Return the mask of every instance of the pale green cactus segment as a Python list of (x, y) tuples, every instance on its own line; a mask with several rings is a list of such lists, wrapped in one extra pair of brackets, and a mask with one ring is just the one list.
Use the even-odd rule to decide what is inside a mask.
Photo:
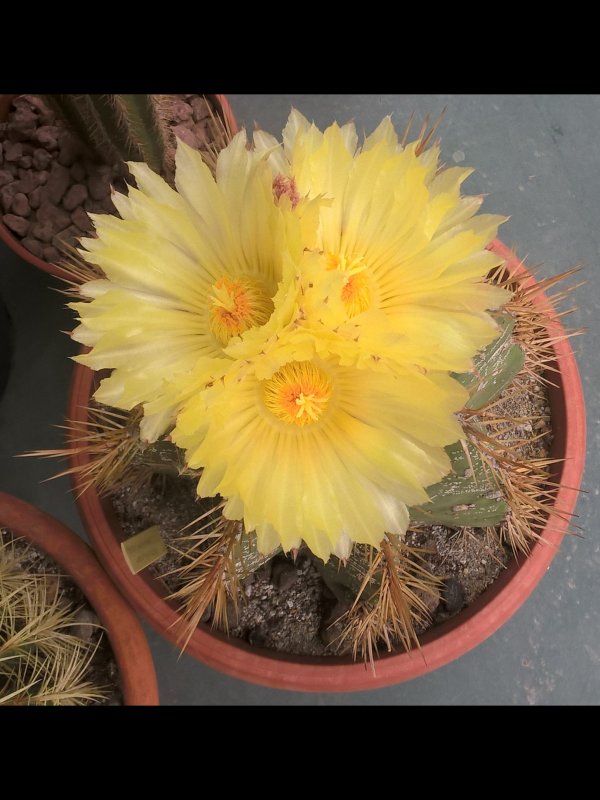
[[(372, 547), (365, 545), (355, 544), (349, 557), (343, 563), (335, 554), (324, 564), (319, 560), (314, 561), (321, 577), (328, 587), (340, 602), (352, 601), (358, 596), (366, 576), (369, 571), (374, 552)], [(361, 596), (367, 600), (379, 591), (381, 581), (380, 573), (376, 572), (365, 589)]]
[(155, 171), (164, 173), (169, 147), (169, 130), (161, 115), (160, 98), (156, 95), (121, 95), (99, 94), (95, 95), (65, 94), (47, 96), (48, 101), (58, 115), (80, 139), (93, 156), (105, 164), (111, 165), (129, 161), (144, 161)]
[(512, 335), (515, 322), (514, 317), (508, 314), (504, 314), (497, 317), (497, 321), (502, 331), (499, 337), (474, 358), (474, 368), (470, 372), (458, 374), (454, 373), (453, 377), (472, 393), (465, 407), (474, 410), (480, 409), (493, 400), (509, 385), (524, 366), (525, 355), (521, 347), (513, 342)]
[(235, 570), (238, 577), (243, 578), (254, 572), (265, 564), (282, 551), (280, 546), (267, 554), (262, 554), (258, 551), (256, 534), (247, 532), (243, 529), (232, 549), (232, 560), (235, 565)]
[(114, 101), (117, 112), (121, 115), (121, 119), (128, 134), (131, 146), (132, 152), (139, 151), (141, 156), (140, 160), (145, 162), (155, 171), (160, 173), (163, 169), (165, 163), (167, 144), (169, 137), (168, 127), (160, 114), (160, 109), (155, 95), (141, 94), (114, 95)]
[(477, 527), (497, 525), (504, 520), (508, 512), (508, 507), (496, 482), (491, 468), (485, 465), (478, 451), (472, 444), (458, 442), (445, 448), (451, 460), (453, 471), (440, 482), (426, 489), (432, 502), (409, 509), (411, 522), (430, 524), (441, 524), (450, 527)]

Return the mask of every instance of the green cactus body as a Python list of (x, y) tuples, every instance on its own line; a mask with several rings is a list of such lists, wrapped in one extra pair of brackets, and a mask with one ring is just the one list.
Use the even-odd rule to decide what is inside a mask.
[(515, 319), (510, 314), (502, 314), (496, 318), (501, 331), (498, 338), (474, 358), (474, 366), (470, 372), (452, 375), (472, 393), (465, 407), (472, 410), (480, 409), (497, 397), (512, 381), (523, 367), (525, 359), (524, 352), (521, 347), (513, 342), (512, 335), (515, 323)]
[(161, 113), (161, 101), (158, 95), (135, 94), (121, 95), (100, 94), (94, 95), (71, 94), (67, 95), (51, 95), (47, 98), (57, 114), (73, 131), (97, 160), (110, 165), (128, 161), (144, 161), (154, 170), (168, 177), (172, 171), (172, 135)]

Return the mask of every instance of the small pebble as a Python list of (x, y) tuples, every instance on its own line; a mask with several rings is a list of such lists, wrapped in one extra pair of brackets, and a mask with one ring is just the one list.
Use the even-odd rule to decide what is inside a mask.
[(55, 263), (62, 258), (61, 254), (53, 245), (47, 245), (43, 247), (43, 258), (46, 262), (51, 263)]
[(13, 174), (7, 169), (2, 169), (4, 170), (0, 170), (0, 188), (12, 182), (14, 178)]
[(26, 236), (29, 229), (29, 222), (22, 217), (10, 213), (4, 215), (2, 218), (3, 224), (13, 232), (22, 237)]
[(88, 177), (87, 182), (87, 187), (91, 200), (100, 201), (110, 194), (110, 176), (106, 174), (93, 174)]
[(46, 170), (52, 161), (52, 157), (48, 151), (42, 148), (37, 148), (39, 149), (34, 150), (32, 161), (33, 161), (33, 167), (37, 170)]
[(38, 186), (30, 193), (28, 198), (31, 209), (37, 210), (40, 206), (42, 201), (42, 186)]
[(43, 202), (37, 212), (37, 220), (41, 222), (49, 222), (52, 224), (55, 231), (60, 231), (67, 227), (70, 223), (70, 215), (65, 211), (49, 202)]
[(248, 641), (252, 646), (259, 647), (265, 647), (267, 643), (267, 631), (263, 628), (257, 627), (250, 630), (248, 634)]
[(175, 122), (183, 122), (190, 119), (192, 117), (193, 111), (192, 106), (186, 102), (176, 99), (171, 102), (169, 110), (171, 117)]
[(71, 215), (71, 219), (72, 223), (76, 226), (83, 232), (89, 232), (92, 228), (92, 224), (90, 219), (88, 215), (83, 208), (79, 207), (73, 211)]
[(172, 130), (175, 137), (183, 141), (184, 143), (189, 145), (190, 147), (197, 148), (197, 140), (193, 132), (183, 125), (179, 124), (179, 125), (173, 127)]
[(46, 186), (47, 186), (49, 199), (52, 203), (57, 204), (61, 201), (70, 184), (70, 177), (69, 170), (65, 167), (55, 162), (52, 166)]
[(76, 183), (80, 183), (84, 181), (86, 177), (86, 170), (84, 166), (79, 162), (77, 162), (72, 165), (70, 169), (70, 173), (72, 178)]
[(12, 207), (12, 203), (14, 198), (15, 193), (14, 189), (14, 185), (4, 186), (0, 191), (0, 207), (4, 213), (9, 213)]
[(77, 624), (72, 626), (70, 629), (70, 633), (86, 642), (90, 642), (94, 634), (100, 624), (100, 622), (96, 614), (86, 609), (82, 609), (76, 614), (75, 619)]
[(26, 237), (21, 240), (21, 244), (30, 252), (34, 255), (39, 258), (43, 258), (43, 245), (37, 240), (30, 237)]
[(271, 572), (271, 581), (274, 586), (281, 591), (285, 591), (295, 584), (298, 578), (297, 570), (294, 563), (286, 559), (279, 560), (274, 558), (274, 563)]
[(73, 184), (68, 190), (64, 196), (62, 202), (64, 208), (68, 211), (73, 211), (84, 203), (88, 196), (88, 191), (85, 185), (81, 184)]
[(12, 212), (17, 215), (23, 217), (27, 217), (31, 211), (29, 202), (26, 195), (22, 193), (17, 193), (14, 197), (12, 205)]
[(450, 613), (455, 613), (461, 610), (465, 601), (465, 595), (463, 587), (457, 579), (453, 577), (450, 577), (445, 580), (443, 589), (442, 590), (442, 599), (445, 605), (446, 610)]
[(49, 243), (52, 241), (54, 234), (54, 228), (50, 222), (39, 222), (33, 225), (31, 232), (35, 238), (44, 243)]
[(81, 153), (81, 145), (70, 133), (66, 132), (61, 136), (59, 143), (59, 151), (58, 160), (59, 164), (69, 167), (74, 163)]
[(22, 143), (18, 142), (6, 142), (4, 149), (4, 159), (7, 163), (10, 162), (18, 162), (23, 155), (23, 147)]
[(36, 134), (36, 139), (38, 143), (48, 150), (56, 150), (58, 147), (58, 139), (61, 129), (56, 126), (50, 125), (38, 127)]
[(210, 117), (210, 112), (207, 103), (205, 99), (201, 97), (196, 97), (191, 100), (191, 105), (193, 117), (194, 121), (197, 122)]

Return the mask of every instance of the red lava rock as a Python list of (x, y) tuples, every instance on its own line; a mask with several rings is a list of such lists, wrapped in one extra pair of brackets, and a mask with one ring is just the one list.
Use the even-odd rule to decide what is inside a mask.
[(77, 162), (71, 166), (70, 173), (73, 180), (77, 183), (83, 182), (86, 176), (86, 170), (84, 166), (79, 162)]
[(85, 211), (89, 213), (105, 213), (104, 210), (103, 202), (89, 199), (85, 201), (84, 206)]
[(15, 126), (19, 126), (22, 130), (35, 128), (38, 122), (38, 115), (31, 109), (31, 104), (21, 98), (16, 98), (13, 102), (14, 111), (12, 117), (12, 122)]
[(109, 195), (103, 199), (105, 200), (101, 200), (102, 212), (114, 214), (116, 211), (112, 198), (112, 195)]
[(210, 118), (210, 114), (206, 100), (200, 97), (196, 97), (191, 100), (191, 105), (193, 113), (193, 118), (196, 123), (206, 118)]
[(82, 147), (80, 143), (69, 133), (65, 132), (61, 137), (59, 141), (59, 150), (58, 161), (61, 165), (70, 166), (74, 163), (81, 153)]
[(3, 216), (2, 220), (6, 227), (23, 238), (27, 233), (29, 228), (29, 221), (23, 218), (9, 213)]
[(10, 171), (5, 169), (6, 170), (0, 170), (0, 188), (12, 182), (14, 177)]
[(39, 222), (33, 225), (31, 232), (34, 237), (44, 243), (50, 243), (52, 240), (55, 232), (54, 228), (50, 222), (45, 222), (41, 223)]
[(57, 262), (61, 259), (61, 255), (59, 251), (54, 246), (50, 245), (43, 246), (43, 257), (46, 262), (53, 263)]
[(34, 171), (32, 174), (33, 182), (36, 186), (45, 185), (47, 182), (50, 173), (46, 170), (42, 170), (38, 172)]
[(176, 122), (183, 122), (190, 119), (192, 117), (193, 111), (192, 106), (182, 100), (173, 100), (169, 107), (169, 109), (172, 119)]
[(92, 224), (88, 214), (80, 207), (75, 209), (71, 215), (71, 219), (72, 223), (78, 227), (82, 231), (88, 233), (92, 228)]
[(24, 237), (21, 242), (24, 247), (31, 253), (39, 258), (43, 258), (43, 245), (38, 241), (30, 237)]
[(181, 125), (174, 126), (172, 129), (174, 135), (193, 148), (197, 148), (197, 142), (196, 138), (191, 130), (180, 124)]
[(38, 128), (36, 134), (36, 138), (37, 142), (48, 150), (54, 150), (58, 148), (58, 140), (61, 130), (58, 126), (52, 125), (46, 125)]
[(70, 225), (70, 215), (62, 209), (54, 205), (50, 202), (43, 202), (37, 212), (37, 220), (40, 222), (50, 222), (56, 231), (64, 230), (63, 229)]
[(19, 126), (13, 123), (9, 123), (7, 127), (5, 138), (7, 143), (21, 143), (27, 141), (29, 137), (33, 134), (33, 130), (24, 130)]
[(60, 250), (62, 244), (77, 245), (82, 234), (80, 229), (73, 225), (69, 225), (66, 229), (62, 230), (53, 237), (52, 244)]
[(9, 213), (11, 209), (13, 200), (15, 195), (14, 184), (3, 187), (0, 191), (0, 206), (4, 213)]
[(32, 164), (32, 157), (29, 155), (23, 155), (19, 160), (18, 164), (22, 168), (28, 169), (31, 168)]
[(85, 185), (81, 184), (74, 184), (69, 188), (64, 197), (62, 203), (64, 208), (68, 211), (73, 211), (84, 203), (88, 196), (88, 191)]
[(23, 147), (21, 142), (6, 142), (4, 149), (4, 158), (6, 162), (17, 162), (23, 155)]
[(48, 196), (50, 201), (56, 204), (60, 203), (70, 183), (70, 178), (69, 171), (66, 167), (55, 162), (52, 166), (47, 182)]
[(52, 156), (45, 149), (41, 148), (36, 148), (33, 153), (33, 165), (36, 170), (45, 170), (49, 166), (52, 161)]
[(109, 174), (103, 173), (105, 174), (93, 174), (88, 177), (87, 184), (89, 195), (94, 201), (100, 201), (110, 194), (111, 183)]
[(14, 197), (12, 205), (12, 212), (18, 216), (25, 217), (29, 215), (31, 211), (30, 206), (28, 199), (26, 195), (22, 193), (17, 193)]
[(21, 99), (27, 102), (31, 108), (37, 110), (40, 122), (44, 125), (46, 125), (54, 120), (54, 113), (49, 108), (41, 97), (34, 95), (24, 95)]
[(209, 120), (205, 120), (194, 124), (193, 130), (199, 142), (204, 141), (207, 137), (209, 126)]
[(22, 175), (24, 176), (15, 181), (13, 185), (16, 192), (20, 192), (27, 195), (35, 188), (35, 183), (33, 177), (33, 173), (23, 170)]
[(47, 191), (43, 197), (44, 188), (38, 185), (28, 196), (30, 207), (35, 210), (39, 208), (43, 200), (47, 200)]

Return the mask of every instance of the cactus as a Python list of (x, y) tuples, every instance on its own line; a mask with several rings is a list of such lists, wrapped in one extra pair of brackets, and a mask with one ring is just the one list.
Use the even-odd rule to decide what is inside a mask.
[(110, 165), (130, 160), (144, 161), (154, 170), (168, 177), (172, 176), (174, 144), (172, 135), (164, 118), (160, 96), (147, 94), (125, 94), (121, 95), (101, 94), (92, 95), (76, 94), (64, 95), (49, 95), (47, 99), (56, 113), (74, 132), (97, 160)]
[(480, 527), (497, 525), (504, 520), (509, 508), (501, 498), (501, 493), (490, 468), (484, 463), (478, 450), (469, 442), (459, 442), (446, 448), (452, 464), (452, 473), (427, 490), (432, 502), (410, 509), (411, 522), (430, 524), (441, 524), (450, 527)]
[(30, 572), (20, 566), (21, 554), (17, 551), (11, 535), (0, 532), (0, 708), (4, 705), (84, 705), (105, 700), (107, 687), (97, 685), (94, 681), (94, 672), (89, 668), (98, 646), (79, 638), (74, 632), (78, 622), (77, 609), (61, 590), (55, 575)]
[(507, 314), (502, 314), (496, 319), (502, 331), (499, 337), (474, 358), (474, 365), (471, 372), (452, 375), (467, 389), (471, 391), (471, 396), (465, 407), (472, 410), (477, 410), (488, 404), (496, 397), (510, 384), (523, 367), (525, 359), (524, 351), (519, 345), (514, 343), (512, 337), (515, 321), (514, 317)]

